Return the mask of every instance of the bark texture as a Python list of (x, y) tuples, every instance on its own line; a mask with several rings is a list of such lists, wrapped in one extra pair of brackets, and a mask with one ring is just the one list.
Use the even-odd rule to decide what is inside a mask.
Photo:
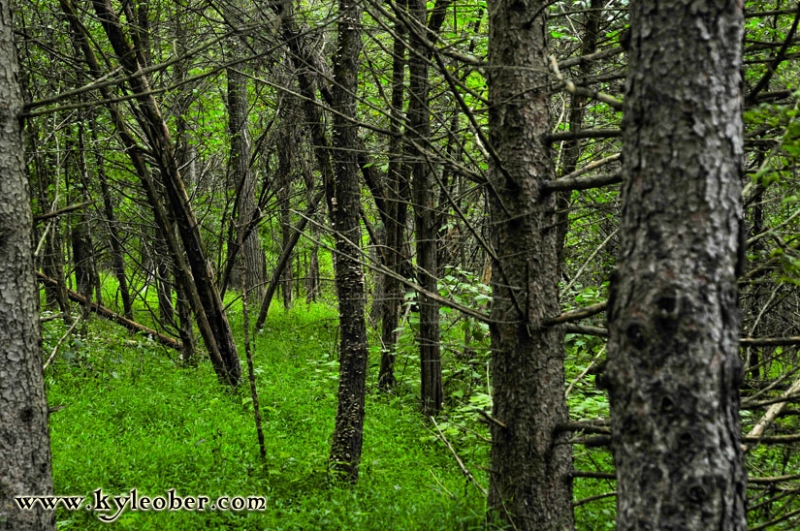
[(22, 108), (22, 99), (18, 82), (18, 65), (13, 40), (10, 6), (8, 2), (0, 2), (0, 102), (0, 191), (0, 271), (0, 528), (18, 531), (43, 531), (55, 529), (55, 512), (34, 509), (30, 511), (18, 510), (13, 496), (53, 494), (51, 459), (47, 419), (48, 413), (43, 380), (38, 309), (38, 293), (35, 283), (31, 240), (32, 220), (28, 184), (24, 167), (22, 136), (19, 118)]
[(358, 157), (357, 153), (356, 94), (358, 87), (358, 60), (361, 47), (361, 18), (363, 7), (359, 1), (340, 0), (338, 29), (339, 37), (334, 69), (333, 108), (335, 112), (333, 120), (333, 154), (336, 179), (328, 187), (328, 200), (331, 223), (334, 230), (336, 251), (335, 270), (340, 319), (340, 377), (338, 393), (338, 406), (330, 458), (331, 466), (352, 482), (357, 481), (362, 444), (367, 362), (367, 341), (365, 317), (364, 277), (361, 263), (360, 190)]
[(496, 0), (489, 8), (489, 41), (490, 139), (497, 156), (490, 167), (488, 189), (493, 245), (498, 258), (493, 265), (491, 318), (493, 416), (505, 426), (492, 423), (492, 457), (489, 499), (490, 507), (518, 530), (564, 530), (573, 528), (571, 469), (573, 456), (565, 434), (554, 435), (555, 426), (569, 419), (564, 393), (564, 361), (563, 332), (557, 327), (544, 327), (543, 321), (560, 313), (558, 298), (559, 240), (556, 228), (556, 196), (540, 192), (543, 184), (554, 174), (546, 139), (550, 124), (548, 105), (545, 25), (541, 15), (547, 4), (536, 0)]
[(739, 318), (735, 272), (742, 209), (740, 188), (743, 171), (742, 105), (740, 71), (743, 24), (742, 3), (731, 1), (668, 2), (631, 2), (630, 14), (632, 31), (623, 123), (624, 182), (620, 253), (611, 284), (607, 375), (611, 402), (612, 445), (618, 480), (617, 529), (745, 530), (745, 473), (742, 462), (738, 385), (742, 373), (738, 349)]

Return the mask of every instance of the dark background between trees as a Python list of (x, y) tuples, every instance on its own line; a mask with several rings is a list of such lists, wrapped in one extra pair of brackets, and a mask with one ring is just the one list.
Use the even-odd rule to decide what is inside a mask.
[[(49, 386), (69, 372), (93, 370), (82, 352), (99, 318), (148, 339), (181, 371), (212, 366), (221, 394), (245, 395), (256, 420), (263, 471), (273, 470), (258, 391), (264, 391), (262, 342), (276, 330), (270, 323), (332, 303), (339, 309), (331, 362), (323, 371), (337, 380), (336, 409), (325, 474), (333, 484), (358, 482), (372, 397), (414, 397), (397, 408), (412, 408), (425, 419), (419, 433), (451, 460), (471, 491), (487, 501), (488, 519), (475, 518), (464, 528), (567, 529), (612, 524), (615, 504), (619, 529), (793, 529), (800, 523), (798, 304), (798, 206), (800, 5), (781, 1), (720, 5), (586, 0), (581, 2), (422, 0), (313, 2), (47, 0), (2, 4), (3, 125), (3, 215), (0, 254), (5, 365), (14, 368), (0, 384), (5, 441), (35, 442), (36, 458), (49, 462), (39, 357)], [(51, 489), (49, 463), (25, 470), (20, 460), (3, 463), (3, 516), (13, 514), (7, 493), (14, 480), (41, 495)], [(41, 288), (42, 331), (25, 319), (34, 309), (33, 270)], [(45, 529), (50, 524), (38, 516), (14, 529)], [(1, 451), (21, 456), (12, 442)], [(30, 424), (29, 439), (14, 437)]]

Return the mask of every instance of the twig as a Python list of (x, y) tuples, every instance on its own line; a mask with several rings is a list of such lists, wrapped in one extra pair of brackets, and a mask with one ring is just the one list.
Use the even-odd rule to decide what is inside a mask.
[(70, 327), (60, 339), (52, 350), (50, 355), (47, 360), (44, 364), (42, 371), (46, 370), (53, 360), (57, 354), (60, 348), (63, 343), (72, 333), (77, 326), (84, 319), (80, 318), (74, 321)]
[(504, 423), (497, 419), (493, 417), (481, 409), (475, 408), (474, 410), (482, 416), (489, 422), (498, 426), (504, 429), (507, 429), (507, 427)]
[(586, 317), (589, 317), (605, 311), (607, 306), (607, 301), (606, 301), (571, 311), (565, 312), (558, 316), (544, 321), (544, 325), (548, 326), (580, 320)]
[(576, 87), (572, 81), (564, 78), (560, 71), (558, 63), (554, 55), (550, 55), (550, 66), (557, 78), (564, 86), (566, 90), (572, 94), (577, 94), (583, 96), (590, 97), (607, 104), (616, 110), (621, 111), (623, 107), (622, 101), (619, 100), (609, 95), (591, 90), (589, 89)]
[(597, 500), (615, 496), (617, 495), (617, 491), (613, 491), (606, 493), (592, 496), (573, 502), (572, 506), (574, 508)]
[(565, 392), (565, 398), (568, 398), (573, 389), (596, 365), (598, 361), (605, 351), (606, 349), (606, 345), (603, 345), (599, 351), (594, 357), (590, 363), (570, 384)]
[(53, 211), (40, 215), (33, 217), (34, 223), (38, 223), (58, 216), (78, 210), (90, 205), (94, 204), (94, 201), (86, 201), (86, 202), (75, 204)]
[(443, 433), (438, 424), (432, 415), (430, 418), (437, 430), (440, 440), (442, 440), (455, 458), (464, 475), (479, 489), (484, 496), (488, 494), (487, 490), (479, 484), (473, 475), (466, 467), (452, 446)]

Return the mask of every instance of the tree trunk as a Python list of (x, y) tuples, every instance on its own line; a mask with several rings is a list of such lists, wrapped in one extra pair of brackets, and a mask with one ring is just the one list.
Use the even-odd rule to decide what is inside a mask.
[(560, 314), (558, 299), (559, 240), (556, 229), (556, 196), (540, 192), (543, 183), (554, 175), (546, 139), (550, 126), (546, 49), (546, 28), (542, 13), (548, 4), (538, 0), (497, 0), (489, 8), (489, 124), (491, 145), (499, 158), (492, 161), (489, 173), (489, 221), (497, 260), (493, 262), (491, 318), (493, 417), (500, 422), (491, 424), (492, 441), (489, 506), (520, 531), (573, 529), (572, 496), (572, 456), (567, 434), (554, 435), (555, 426), (569, 420), (564, 391), (564, 333), (557, 327), (544, 327), (543, 320)]
[(612, 449), (617, 472), (617, 529), (745, 530), (745, 483), (738, 412), (741, 365), (738, 348), (739, 318), (735, 272), (742, 213), (740, 185), (743, 175), (742, 101), (741, 88), (742, 3), (701, 0), (688, 4), (671, 0), (657, 3), (634, 1), (630, 7), (631, 33), (623, 125), (624, 186), (619, 258), (611, 281), (607, 372), (612, 416)]
[(17, 80), (19, 72), (12, 31), (10, 3), (4, 1), (0, 6), (0, 99), (3, 103), (3, 111), (0, 115), (0, 176), (0, 261), (0, 365), (2, 372), (0, 376), (0, 521), (5, 529), (17, 531), (40, 531), (55, 530), (55, 512), (38, 509), (20, 510), (14, 501), (15, 496), (52, 494), (53, 490), (47, 404), (43, 379), (38, 308), (38, 291), (35, 284), (31, 235), (33, 223), (29, 195), (29, 185), (26, 178), (21, 126), (19, 116), (22, 111), (22, 98)]
[[(282, 145), (278, 152), (279, 166), (277, 180), (278, 191), (277, 193), (280, 213), (281, 227), (281, 249), (284, 254), (289, 247), (292, 239), (291, 215), (290, 208), (290, 194), (292, 179), (292, 167), (295, 161), (296, 153), (295, 123), (290, 123), (284, 116), (284, 133), (282, 137)], [(285, 310), (291, 309), (293, 305), (293, 281), (293, 253), (289, 252), (281, 277), (281, 288)]]
[[(247, 77), (235, 70), (242, 65), (227, 68), (228, 91), (229, 131), (231, 136), (229, 188), (236, 192), (235, 214), (232, 218), (231, 240), (229, 249), (239, 245), (234, 238), (239, 231), (237, 225), (249, 223), (257, 207), (255, 197), (255, 181), (250, 170), (250, 159), (251, 149), (247, 118), (248, 114)], [(265, 258), (260, 243), (258, 228), (250, 231), (243, 243), (242, 247), (233, 259), (229, 250), (229, 258), (237, 261), (247, 269), (248, 287), (248, 300), (252, 302), (260, 301), (263, 293)], [(234, 266), (231, 272), (231, 283), (238, 286), (239, 267)]]
[[(580, 55), (584, 56), (595, 52), (599, 24), (603, 11), (603, 0), (590, 0), (590, 11), (586, 14), (583, 40), (580, 51)], [(564, 243), (569, 230), (569, 209), (571, 201), (572, 191), (563, 191), (556, 194), (558, 207), (557, 230), (559, 234), (559, 260), (560, 274), (564, 272), (566, 267), (564, 254), (565, 250)], [(581, 138), (574, 138), (564, 142), (562, 153), (562, 167), (561, 175), (566, 175), (574, 172), (577, 168), (581, 153)], [(582, 128), (586, 109), (587, 97), (576, 93), (570, 95), (569, 131), (578, 133)], [(579, 73), (578, 77), (582, 78), (590, 74), (593, 62), (585, 61), (578, 66)]]
[(170, 256), (169, 247), (165, 239), (158, 231), (153, 237), (152, 244), (152, 257), (154, 264), (154, 271), (158, 302), (159, 316), (166, 327), (170, 324), (174, 324), (174, 309), (172, 293), (171, 271)]
[[(418, 282), (426, 291), (437, 293), (437, 257), (436, 246), (437, 238), (435, 204), (435, 183), (430, 164), (420, 148), (425, 148), (430, 142), (431, 131), (430, 126), (428, 63), (428, 53), (420, 39), (427, 26), (427, 0), (409, 0), (410, 23), (414, 29), (411, 33), (410, 46), (416, 52), (409, 55), (409, 73), (410, 77), (408, 119), (410, 135), (419, 148), (409, 145), (409, 151), (414, 201)], [(423, 415), (435, 415), (440, 411), (443, 400), (442, 372), (439, 339), (439, 310), (438, 303), (419, 292), (418, 299), (420, 320), (419, 343), (421, 370), (421, 398)]]
[[(391, 121), (388, 128), (395, 134), (390, 138), (386, 206), (387, 210), (386, 235), (386, 268), (399, 274), (401, 265), (408, 259), (404, 255), (408, 203), (403, 195), (403, 191), (407, 192), (409, 179), (407, 172), (408, 166), (404, 164), (401, 155), (402, 143), (401, 128), (403, 115), (404, 83), (406, 60), (405, 36), (407, 32), (404, 22), (397, 22), (394, 28), (395, 32), (393, 50), (391, 109)], [(390, 275), (384, 275), (384, 295), (381, 331), (382, 348), (378, 384), (380, 389), (387, 391), (395, 387), (394, 363), (401, 307), (403, 300), (403, 287), (399, 281)], [(396, 11), (403, 12), (406, 6), (406, 0), (396, 0)]]
[(335, 180), (327, 187), (329, 212), (334, 233), (336, 251), (335, 270), (340, 319), (340, 374), (337, 412), (330, 457), (331, 467), (353, 483), (357, 481), (362, 445), (367, 367), (367, 343), (365, 315), (364, 277), (361, 262), (360, 189), (356, 116), (356, 94), (358, 90), (359, 53), (361, 48), (361, 19), (363, 7), (360, 2), (352, 0), (339, 0), (338, 46), (334, 64), (333, 117), (333, 149)]

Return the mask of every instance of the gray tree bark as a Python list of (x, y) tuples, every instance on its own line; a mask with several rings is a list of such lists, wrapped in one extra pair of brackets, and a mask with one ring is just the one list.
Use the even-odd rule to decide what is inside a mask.
[(489, 506), (517, 530), (572, 530), (572, 457), (566, 434), (555, 435), (555, 425), (569, 420), (564, 391), (564, 363), (563, 330), (542, 324), (548, 318), (559, 315), (558, 290), (559, 250), (555, 194), (541, 193), (542, 186), (554, 173), (546, 139), (550, 126), (546, 52), (546, 28), (542, 15), (548, 4), (539, 0), (496, 0), (489, 7), (489, 52), (490, 142), (497, 155), (489, 170), (489, 223), (497, 259), (493, 264), (491, 319), (493, 417), (500, 422), (491, 424), (492, 441)]
[(52, 494), (53, 490), (47, 406), (43, 378), (38, 311), (38, 291), (35, 283), (31, 234), (33, 221), (24, 163), (21, 125), (22, 99), (18, 82), (19, 69), (13, 40), (10, 2), (0, 2), (0, 99), (3, 103), (0, 115), (0, 209), (0, 527), (16, 531), (46, 531), (55, 529), (55, 513), (39, 509), (21, 510), (15, 505), (14, 496)]
[(740, 322), (735, 275), (742, 212), (740, 187), (743, 172), (742, 102), (740, 73), (743, 21), (742, 2), (700, 0), (691, 4), (672, 0), (655, 3), (638, 0), (630, 4), (631, 36), (623, 122), (624, 202), (620, 233), (620, 255), (611, 281), (607, 381), (611, 400), (612, 446), (618, 481), (617, 530), (745, 530), (745, 476), (742, 461), (738, 384), (741, 377), (738, 334)]

